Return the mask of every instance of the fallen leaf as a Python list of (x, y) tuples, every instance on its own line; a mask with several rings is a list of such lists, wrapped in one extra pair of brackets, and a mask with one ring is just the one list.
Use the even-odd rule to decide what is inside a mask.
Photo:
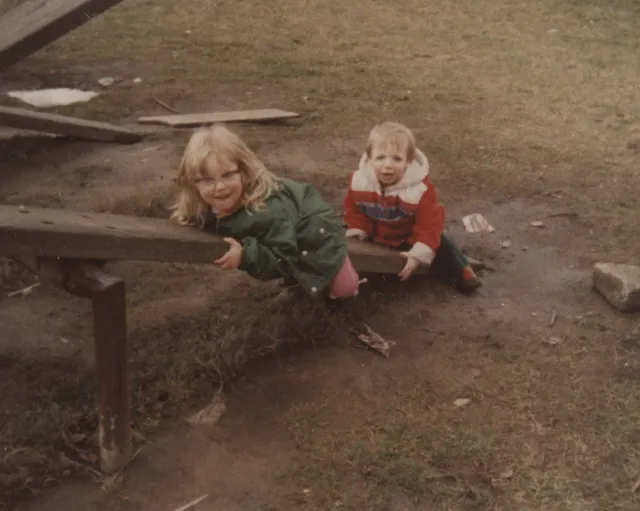
[(218, 421), (225, 411), (226, 407), (222, 393), (217, 393), (206, 407), (190, 417), (186, 419), (186, 422), (192, 425), (214, 425)]
[(382, 354), (383, 356), (388, 357), (391, 349), (396, 344), (395, 341), (390, 341), (385, 339), (377, 333), (372, 330), (369, 326), (365, 325), (366, 333), (356, 332), (357, 338), (363, 343)]

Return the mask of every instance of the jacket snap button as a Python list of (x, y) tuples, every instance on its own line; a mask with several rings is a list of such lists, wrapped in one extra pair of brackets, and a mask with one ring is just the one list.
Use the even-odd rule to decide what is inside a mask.
[(317, 292), (317, 288), (316, 287), (312, 287), (311, 290), (312, 293), (316, 293)]
[(320, 233), (324, 233), (325, 231), (325, 229), (324, 228), (320, 228)]
[(308, 252), (305, 250), (303, 251), (302, 252), (302, 256), (307, 256)]

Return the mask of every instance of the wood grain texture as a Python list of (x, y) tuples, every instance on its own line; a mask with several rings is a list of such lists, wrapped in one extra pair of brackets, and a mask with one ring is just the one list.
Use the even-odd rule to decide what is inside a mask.
[(13, 108), (0, 106), (0, 125), (13, 128), (49, 133), (89, 140), (123, 143), (131, 143), (138, 142), (143, 138), (143, 134), (128, 130), (112, 124), (75, 118), (56, 114), (45, 113), (19, 108)]
[(5, 68), (25, 58), (50, 43), (121, 2), (123, 0), (29, 0), (0, 17), (0, 70)]
[(159, 124), (174, 127), (195, 127), (228, 122), (256, 122), (290, 118), (299, 116), (299, 114), (276, 109), (262, 109), (258, 110), (247, 110), (220, 112), (200, 113), (142, 117), (137, 120), (141, 124)]
[[(12, 256), (30, 256), (109, 260), (128, 260), (209, 264), (227, 251), (228, 245), (218, 236), (203, 232), (194, 227), (177, 226), (168, 220), (43, 208), (25, 208), (3, 205), (0, 209), (0, 252)], [(405, 264), (405, 258), (397, 251), (375, 244), (349, 239), (348, 249), (354, 265), (360, 272), (373, 273), (398, 273)]]

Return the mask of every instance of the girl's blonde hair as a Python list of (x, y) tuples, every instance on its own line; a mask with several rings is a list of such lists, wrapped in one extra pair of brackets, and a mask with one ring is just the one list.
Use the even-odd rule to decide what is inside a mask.
[(208, 210), (208, 206), (202, 198), (195, 184), (195, 180), (206, 176), (205, 162), (210, 155), (214, 154), (219, 158), (227, 160), (238, 165), (242, 181), (243, 190), (242, 203), (249, 213), (262, 210), (266, 199), (280, 188), (278, 178), (268, 170), (255, 154), (240, 137), (222, 125), (215, 125), (195, 130), (186, 147), (179, 167), (176, 181), (180, 188), (176, 204), (173, 207), (172, 219), (177, 219), (178, 223), (191, 225), (197, 222), (200, 215)]
[(370, 158), (374, 146), (381, 144), (393, 144), (400, 148), (406, 148), (406, 155), (408, 160), (413, 160), (416, 150), (416, 143), (415, 138), (411, 130), (405, 126), (396, 122), (387, 121), (377, 125), (371, 130), (366, 147), (366, 154)]

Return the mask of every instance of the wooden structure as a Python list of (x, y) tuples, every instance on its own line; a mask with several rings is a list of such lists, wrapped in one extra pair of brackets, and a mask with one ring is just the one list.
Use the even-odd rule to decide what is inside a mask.
[(137, 120), (141, 124), (154, 124), (167, 125), (173, 127), (194, 127), (227, 122), (266, 122), (296, 117), (300, 114), (276, 109), (259, 109), (255, 110), (245, 110), (222, 112), (184, 114), (142, 117)]
[(0, 18), (0, 70), (9, 67), (76, 28), (123, 1), (124, 0), (28, 0), (8, 12)]
[[(0, 17), (0, 71), (27, 57), (38, 50), (117, 4), (123, 0), (27, 0)], [(0, 125), (31, 131), (50, 133), (84, 139), (126, 143), (136, 142), (142, 139), (142, 134), (135, 133), (111, 124), (88, 121), (65, 116), (35, 112), (23, 109), (0, 107)]]
[(80, 139), (124, 143), (133, 143), (142, 140), (143, 134), (107, 123), (86, 120), (54, 114), (37, 112), (19, 108), (12, 108), (0, 106), (0, 125), (14, 128), (62, 135)]
[[(167, 220), (43, 208), (19, 208), (15, 206), (0, 206), (0, 245), (2, 252), (14, 256), (30, 256), (79, 260), (128, 260), (209, 264), (228, 250), (228, 244), (219, 237), (195, 229), (173, 224)], [(398, 252), (382, 246), (350, 239), (349, 252), (354, 264), (359, 271), (367, 273), (399, 273), (407, 260)]]
[[(193, 228), (175, 225), (166, 220), (64, 210), (0, 205), (0, 245), (2, 253), (12, 256), (42, 278), (53, 282), (73, 294), (91, 299), (93, 304), (94, 337), (96, 365), (101, 468), (108, 473), (119, 471), (131, 457), (131, 443), (125, 295), (125, 284), (121, 279), (103, 272), (102, 266), (108, 260), (129, 260), (209, 264), (228, 250), (228, 244), (219, 237)], [(349, 254), (355, 266), (360, 272), (381, 273), (399, 273), (407, 260), (398, 252), (381, 246), (349, 239)]]

